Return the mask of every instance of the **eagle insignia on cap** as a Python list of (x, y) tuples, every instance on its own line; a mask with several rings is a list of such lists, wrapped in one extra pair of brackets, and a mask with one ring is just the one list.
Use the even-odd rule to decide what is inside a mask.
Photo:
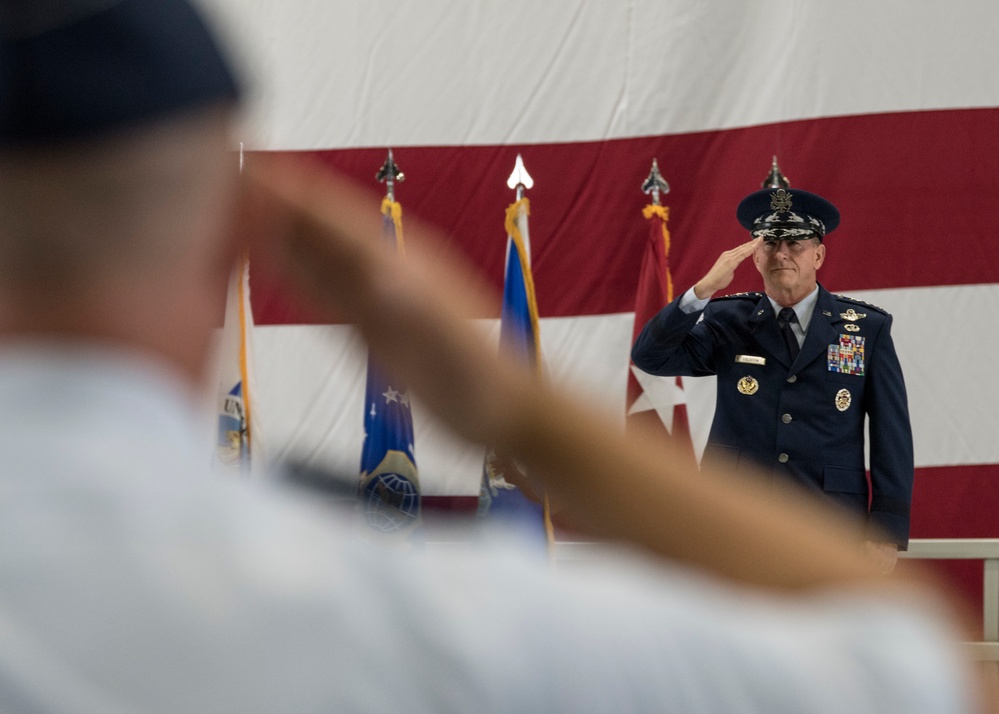
[(771, 210), (778, 212), (789, 212), (792, 206), (792, 197), (790, 193), (784, 189), (779, 189), (772, 194), (770, 206)]

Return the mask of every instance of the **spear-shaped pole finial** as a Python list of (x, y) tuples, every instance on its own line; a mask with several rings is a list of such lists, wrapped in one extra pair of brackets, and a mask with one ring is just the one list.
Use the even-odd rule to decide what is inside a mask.
[(396, 182), (401, 182), (405, 180), (404, 175), (394, 161), (392, 149), (389, 147), (387, 158), (376, 175), (376, 181), (386, 183), (386, 195), (390, 201), (395, 201), (395, 195), (394, 191)]
[(783, 175), (779, 168), (776, 155), (774, 154), (770, 171), (762, 183), (762, 188), (767, 189), (785, 189), (789, 188), (790, 184), (789, 180)]
[(522, 156), (518, 153), (513, 171), (507, 181), (508, 187), (516, 190), (516, 197), (518, 201), (523, 197), (525, 189), (529, 189), (533, 187), (533, 179), (528, 173), (523, 163)]
[(668, 184), (661, 174), (658, 166), (657, 159), (653, 158), (652, 165), (649, 175), (641, 187), (643, 192), (652, 196), (653, 205), (661, 205), (660, 200), (660, 194), (665, 194), (669, 192), (670, 188)]

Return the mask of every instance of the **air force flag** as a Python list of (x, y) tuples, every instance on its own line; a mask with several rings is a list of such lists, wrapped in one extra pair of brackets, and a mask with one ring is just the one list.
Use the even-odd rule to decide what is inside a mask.
[[(389, 381), (369, 358), (366, 382), (364, 424), (365, 433), (360, 466), (360, 489), (364, 519), (371, 528), (384, 533), (408, 534), (419, 524), (421, 508), (420, 486), (414, 453), (414, 435), (411, 405), (408, 393), (404, 386)], [(386, 236), (394, 241), (398, 249), (402, 250), (401, 205), (387, 198), (382, 203)]]

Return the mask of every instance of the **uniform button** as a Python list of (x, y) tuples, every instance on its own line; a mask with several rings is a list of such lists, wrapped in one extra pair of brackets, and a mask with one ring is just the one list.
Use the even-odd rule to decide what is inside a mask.
[(778, 461), (781, 463), (787, 463), (789, 459), (789, 455), (785, 453), (781, 453), (778, 457)]
[(786, 381), (789, 383), (795, 383), (797, 379), (796, 375), (792, 375), (788, 377)]
[(790, 414), (786, 413), (782, 415), (781, 419), (784, 424), (789, 424), (792, 420), (792, 418)]

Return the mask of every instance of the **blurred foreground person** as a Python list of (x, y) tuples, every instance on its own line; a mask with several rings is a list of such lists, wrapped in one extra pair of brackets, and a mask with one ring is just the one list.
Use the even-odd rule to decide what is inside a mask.
[[(451, 287), (469, 282), (435, 254), (419, 254), (427, 231), (409, 229), (414, 266), (385, 251), (370, 197), (316, 169), (270, 158), (250, 162), (249, 186), (239, 188), (227, 142), (237, 87), (209, 35), (182, 0), (92, 1), (24, 4), (4, 25), (0, 177), (0, 712), (514, 712), (549, 711), (970, 712), (983, 701), (953, 642), (958, 638), (945, 599), (915, 574), (885, 580), (844, 536), (850, 526), (811, 503), (778, 502), (754, 481), (696, 468), (669, 448), (627, 443), (616, 428), (492, 355), (453, 310), (474, 298)], [(261, 244), (322, 308), (354, 320), (385, 367), (405, 379), (442, 420), (467, 438), (490, 442), (526, 465), (574, 519), (595, 533), (638, 546), (646, 556), (562, 576), (515, 545), (477, 544), (475, 552), (416, 555), (382, 551), (351, 540), (329, 513), (278, 488), (213, 478), (199, 412), (208, 348), (237, 244), (232, 224), (241, 209)]]

